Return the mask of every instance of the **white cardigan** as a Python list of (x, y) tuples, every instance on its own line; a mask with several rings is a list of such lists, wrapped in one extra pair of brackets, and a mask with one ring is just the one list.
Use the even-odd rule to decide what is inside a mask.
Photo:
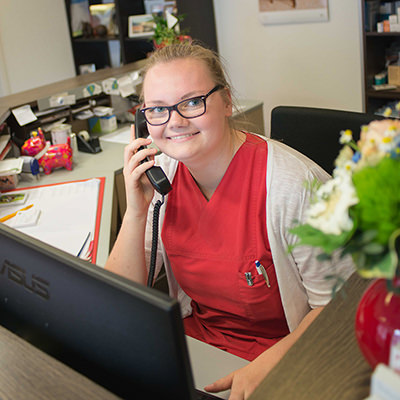
[[(325, 279), (326, 275), (332, 274), (333, 270), (329, 262), (320, 263), (316, 260), (317, 250), (304, 246), (298, 246), (288, 255), (287, 246), (296, 242), (296, 237), (289, 233), (288, 229), (294, 225), (294, 221), (304, 221), (305, 211), (308, 205), (309, 192), (304, 186), (305, 181), (311, 181), (315, 178), (325, 182), (330, 176), (315, 163), (295, 150), (279, 142), (265, 138), (268, 144), (268, 154), (266, 184), (267, 190), (266, 209), (268, 237), (280, 292), (284, 311), (290, 331), (294, 330), (309, 311), (313, 308), (325, 305), (330, 301), (332, 292), (332, 281)], [(183, 317), (191, 314), (190, 299), (180, 287), (174, 276), (162, 242), (159, 235), (156, 276), (164, 263), (169, 285), (170, 296), (177, 298), (180, 303)], [(179, 162), (163, 154), (157, 157), (157, 164), (161, 166), (172, 183)], [(150, 260), (152, 225), (152, 217), (155, 202), (161, 198), (157, 192), (150, 207), (147, 222), (145, 246), (149, 266)], [(335, 265), (334, 272), (339, 274), (342, 278), (347, 279), (353, 271), (353, 264), (348, 257)], [(160, 234), (164, 218), (166, 207), (166, 202), (160, 209)]]

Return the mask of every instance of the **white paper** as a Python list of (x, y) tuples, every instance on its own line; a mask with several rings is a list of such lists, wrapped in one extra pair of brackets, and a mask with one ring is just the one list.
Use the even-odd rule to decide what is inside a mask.
[(8, 159), (0, 161), (0, 176), (12, 175), (19, 174), (22, 170), (23, 163), (23, 159), (21, 158), (10, 158), (12, 159)]
[(33, 207), (27, 210), (22, 210), (17, 213), (17, 215), (10, 220), (10, 226), (17, 229), (36, 225), (39, 219), (41, 211), (38, 207)]
[(130, 76), (126, 75), (118, 79), (118, 85), (120, 93), (122, 97), (126, 97), (130, 95), (135, 94), (135, 88), (132, 80)]
[(72, 105), (76, 103), (76, 96), (72, 94), (70, 95), (67, 93), (62, 93), (64, 94), (57, 95), (50, 97), (49, 101), (50, 107), (58, 107), (68, 105)]
[(95, 83), (92, 83), (88, 85), (83, 89), (83, 96), (85, 97), (89, 97), (91, 96), (100, 94), (102, 92), (102, 88), (99, 84)]
[(37, 118), (33, 112), (30, 106), (31, 105), (26, 105), (19, 107), (12, 110), (12, 112), (20, 126), (23, 126), (36, 120), (37, 120)]
[(131, 130), (130, 126), (127, 126), (116, 131), (103, 136), (101, 136), (101, 140), (118, 143), (125, 144), (129, 144), (131, 140)]
[(179, 20), (168, 11), (166, 11), (166, 15), (167, 25), (169, 29), (173, 28), (174, 26), (178, 21)]
[(116, 78), (111, 77), (102, 81), (102, 86), (103, 90), (106, 94), (113, 95), (119, 95), (119, 93), (118, 82)]
[[(34, 237), (44, 242), (69, 253), (76, 256), (81, 248), (89, 232), (90, 232), (90, 240), (87, 241), (83, 254), (84, 255), (94, 236), (96, 224), (97, 210), (100, 184), (100, 180), (95, 178), (87, 181), (79, 182), (75, 182), (34, 188), (27, 190), (21, 189), (21, 192), (29, 192), (29, 198), (28, 203), (33, 205), (41, 211), (36, 225), (17, 229), (26, 234)], [(0, 218), (11, 213), (20, 210), (21, 206), (15, 206), (5, 207), (0, 209)], [(4, 223), (12, 226), (12, 218)], [(17, 193), (16, 190), (11, 193)]]
[(130, 77), (132, 81), (133, 85), (137, 85), (141, 83), (142, 83), (143, 79), (139, 71), (134, 71), (130, 73)]

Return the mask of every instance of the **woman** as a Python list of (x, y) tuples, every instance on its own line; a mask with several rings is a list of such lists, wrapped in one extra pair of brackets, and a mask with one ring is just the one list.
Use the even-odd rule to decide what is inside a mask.
[[(230, 399), (246, 399), (330, 300), (331, 284), (325, 280), (329, 267), (318, 264), (313, 253), (303, 247), (296, 248), (291, 254), (287, 254), (287, 246), (295, 241), (288, 231), (294, 220), (302, 220), (307, 205), (308, 193), (304, 187), (304, 180), (326, 180), (329, 176), (313, 162), (286, 146), (233, 128), (230, 123), (232, 112), (231, 92), (218, 56), (199, 45), (170, 45), (154, 53), (146, 67), (143, 86), (143, 109), (151, 139), (135, 139), (126, 147), (124, 157), (124, 174), (127, 196), (127, 209), (116, 243), (105, 267), (145, 285), (149, 258), (152, 211), (157, 197), (144, 172), (154, 164), (155, 148), (140, 148), (153, 142), (162, 152), (157, 161), (169, 177), (173, 187), (161, 212), (161, 230), (159, 262), (165, 265), (171, 294), (181, 302), (185, 328), (187, 334), (252, 361), (249, 365), (204, 388), (212, 393), (231, 388)], [(337, 269), (346, 279), (351, 272), (351, 266), (343, 265)], [(152, 160), (141, 163), (146, 156)]]

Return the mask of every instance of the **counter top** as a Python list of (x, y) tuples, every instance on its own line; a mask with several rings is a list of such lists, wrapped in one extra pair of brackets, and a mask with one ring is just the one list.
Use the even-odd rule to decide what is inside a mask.
[(78, 151), (73, 157), (73, 170), (69, 171), (63, 168), (55, 170), (49, 175), (41, 174), (39, 180), (34, 179), (22, 180), (18, 183), (18, 188), (59, 183), (98, 177), (105, 177), (105, 182), (103, 198), (103, 203), (100, 226), (99, 237), (99, 243), (97, 253), (96, 264), (100, 266), (104, 266), (110, 250), (112, 210), (113, 212), (115, 174), (122, 171), (124, 145), (116, 143), (101, 141), (102, 152), (95, 154), (84, 153)]
[(294, 400), (319, 400), (323, 399), (336, 400), (363, 400), (368, 397), (372, 370), (363, 357), (357, 343), (354, 326), (357, 306), (363, 293), (370, 281), (362, 279), (354, 272), (342, 291), (330, 302), (299, 339), (255, 391), (249, 400)]

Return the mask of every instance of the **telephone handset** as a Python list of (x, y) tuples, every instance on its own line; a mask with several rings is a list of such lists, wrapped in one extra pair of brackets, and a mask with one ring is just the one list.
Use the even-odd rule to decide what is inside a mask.
[[(172, 187), (167, 177), (161, 167), (157, 166), (153, 166), (145, 172), (154, 189), (164, 196), (172, 189)], [(147, 138), (149, 134), (147, 128), (147, 124), (145, 119), (141, 111), (137, 110), (135, 117), (135, 138)], [(141, 162), (149, 161), (147, 158)], [(143, 145), (139, 150), (145, 147)]]

